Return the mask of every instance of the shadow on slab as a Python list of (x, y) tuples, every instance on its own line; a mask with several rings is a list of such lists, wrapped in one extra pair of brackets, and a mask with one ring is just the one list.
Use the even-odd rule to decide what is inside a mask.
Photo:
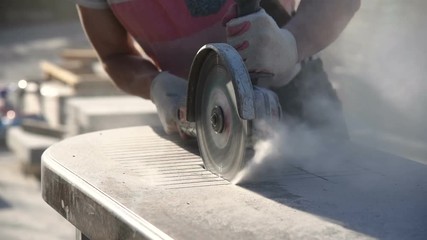
[(297, 159), (268, 159), (254, 171), (243, 182), (237, 185), (282, 204), (320, 217), (332, 222), (337, 223), (345, 228), (379, 239), (425, 239), (427, 232), (427, 165), (401, 158), (348, 143), (331, 147), (320, 153), (315, 158)]

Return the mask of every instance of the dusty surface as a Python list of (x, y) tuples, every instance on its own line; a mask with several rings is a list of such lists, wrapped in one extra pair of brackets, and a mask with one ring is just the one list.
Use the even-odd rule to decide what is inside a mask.
[[(427, 197), (427, 166), (419, 163), (359, 146), (351, 143), (334, 144), (318, 150), (315, 156), (300, 158), (273, 157), (274, 165), (260, 171), (236, 186), (229, 183), (204, 169), (201, 158), (193, 153), (194, 145), (188, 142), (180, 147), (174, 143), (183, 144), (178, 138), (163, 137), (148, 127), (132, 127), (91, 133), (68, 139), (55, 145), (45, 152), (43, 158), (46, 175), (43, 179), (43, 195), (54, 208), (89, 235), (101, 239), (111, 236), (128, 236), (135, 233), (120, 226), (124, 222), (142, 232), (144, 219), (175, 239), (394, 239), (426, 239), (427, 207), (424, 202)], [(110, 227), (102, 230), (101, 224)], [(129, 209), (137, 215), (129, 214)]]

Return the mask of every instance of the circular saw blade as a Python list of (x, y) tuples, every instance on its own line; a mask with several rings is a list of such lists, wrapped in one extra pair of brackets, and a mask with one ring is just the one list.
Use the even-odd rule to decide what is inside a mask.
[(206, 168), (212, 172), (228, 180), (232, 180), (243, 167), (246, 161), (251, 155), (251, 149), (248, 144), (250, 140), (249, 129), (250, 122), (239, 117), (237, 106), (237, 100), (227, 65), (221, 59), (216, 52), (211, 52), (207, 56), (204, 62), (199, 75), (202, 80), (197, 86), (195, 116), (198, 143), (200, 152)]

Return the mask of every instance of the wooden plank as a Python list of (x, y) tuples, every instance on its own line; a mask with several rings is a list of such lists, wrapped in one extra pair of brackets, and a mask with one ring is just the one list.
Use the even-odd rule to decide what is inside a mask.
[(80, 68), (80, 71), (76, 70), (77, 68), (72, 64), (63, 66), (44, 60), (40, 62), (40, 67), (42, 71), (45, 75), (47, 79), (53, 79), (58, 80), (64, 83), (73, 87), (77, 87), (77, 85), (91, 83), (91, 82), (96, 83), (102, 83), (109, 82), (112, 84), (110, 80), (106, 77), (88, 71), (88, 69)]
[(60, 54), (60, 55), (63, 59), (70, 60), (90, 61), (97, 61), (98, 59), (98, 57), (96, 53), (93, 49), (64, 49)]
[(92, 66), (93, 63), (92, 62), (90, 63), (82, 61), (76, 60), (67, 60), (57, 64), (57, 65), (78, 75), (81, 74), (85, 74), (94, 73)]
[(40, 62), (40, 67), (42, 71), (45, 75), (47, 79), (51, 79), (53, 78), (61, 81), (69, 85), (73, 86), (80, 82), (81, 80), (79, 76), (74, 73), (55, 64), (51, 62), (44, 60)]

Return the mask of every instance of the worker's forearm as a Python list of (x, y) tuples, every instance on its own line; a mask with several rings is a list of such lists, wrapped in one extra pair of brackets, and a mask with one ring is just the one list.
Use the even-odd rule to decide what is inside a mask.
[(153, 79), (159, 72), (157, 68), (149, 61), (139, 56), (123, 54), (118, 55), (114, 55), (102, 60), (102, 62), (106, 71), (113, 80), (118, 87), (124, 91), (130, 94), (134, 95), (139, 96), (146, 99), (150, 99), (150, 89), (151, 83)]
[(335, 40), (344, 29), (348, 23), (360, 6), (360, 0), (302, 0), (297, 13), (285, 27), (287, 29), (292, 32), (297, 42), (299, 61), (319, 52)]
[(150, 98), (150, 93), (151, 81), (158, 73), (158, 69), (149, 61), (143, 58), (138, 51), (134, 48), (132, 39), (110, 9), (93, 9), (84, 7), (77, 5), (82, 24), (89, 39), (96, 51), (106, 71), (118, 87), (128, 93), (148, 99)]

